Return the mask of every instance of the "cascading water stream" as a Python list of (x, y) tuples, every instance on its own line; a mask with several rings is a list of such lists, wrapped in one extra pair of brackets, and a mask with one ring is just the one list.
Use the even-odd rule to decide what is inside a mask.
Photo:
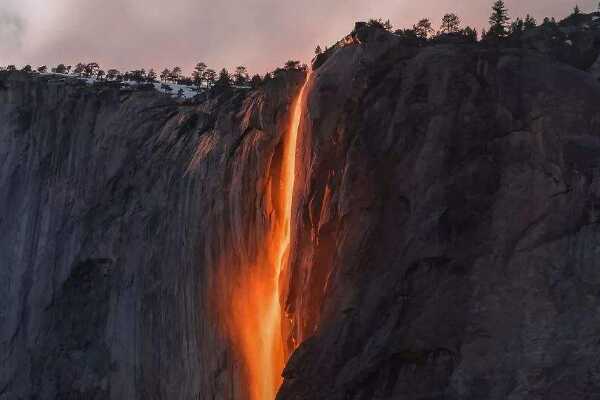
[(229, 303), (224, 311), (230, 315), (230, 320), (226, 329), (237, 354), (243, 361), (250, 400), (273, 400), (282, 381), (281, 375), (285, 362), (285, 352), (283, 344), (279, 280), (281, 272), (285, 269), (291, 238), (292, 206), (296, 169), (296, 155), (298, 136), (302, 114), (304, 94), (311, 75), (307, 74), (303, 85), (293, 104), (289, 128), (283, 138), (282, 147), (281, 168), (278, 181), (271, 177), (270, 189), (276, 195), (271, 197), (276, 204), (272, 205), (276, 212), (272, 213), (275, 217), (256, 265), (246, 265), (244, 269), (247, 273), (234, 289)]

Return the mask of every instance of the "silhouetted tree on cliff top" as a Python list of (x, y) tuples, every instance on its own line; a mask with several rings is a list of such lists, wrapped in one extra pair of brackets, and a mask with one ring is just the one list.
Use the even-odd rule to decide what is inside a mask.
[(151, 68), (148, 72), (146, 76), (147, 81), (151, 83), (157, 82), (156, 81), (156, 79), (157, 75), (153, 68)]
[(182, 70), (180, 67), (176, 66), (171, 71), (169, 76), (169, 80), (174, 83), (177, 82), (180, 77)]
[(165, 68), (161, 73), (160, 76), (160, 80), (164, 82), (168, 81), (169, 78), (171, 74), (171, 72), (170, 70)]
[(535, 28), (537, 25), (537, 21), (529, 14), (527, 14), (524, 21), (524, 30), (527, 30)]
[(440, 29), (441, 33), (457, 33), (460, 29), (460, 18), (456, 14), (452, 13), (448, 13), (443, 16), (441, 25)]
[(192, 74), (192, 79), (195, 86), (199, 89), (201, 88), (204, 81), (204, 79), (203, 75), (207, 68), (206, 64), (202, 62), (198, 62)]
[(388, 31), (392, 31), (393, 27), (389, 19), (385, 21), (384, 21), (380, 18), (376, 19), (370, 19), (367, 23), (368, 26), (387, 30)]
[(98, 63), (94, 62), (92, 62), (85, 65), (83, 73), (85, 77), (91, 77), (95, 75), (100, 68)]
[(508, 22), (510, 19), (508, 16), (508, 11), (506, 8), (503, 0), (497, 0), (492, 7), (492, 13), (489, 19), (490, 27), (488, 31), (488, 37), (505, 38), (508, 34)]
[(234, 74), (234, 81), (236, 85), (240, 86), (244, 86), (248, 84), (249, 82), (249, 78), (247, 70), (248, 69), (244, 66), (238, 66), (235, 71)]
[(299, 69), (300, 65), (300, 61), (294, 60), (289, 60), (285, 63), (284, 68), (286, 70), (292, 70)]
[(73, 71), (74, 74), (78, 75), (82, 75), (84, 71), (85, 68), (85, 64), (81, 63), (77, 63), (74, 68)]
[(67, 68), (64, 64), (60, 63), (62, 64), (58, 64), (54, 69), (53, 67), (52, 72), (60, 74), (64, 74), (67, 73)]
[(253, 76), (250, 82), (252, 88), (256, 88), (260, 86), (262, 84), (262, 80), (260, 76), (260, 75), (257, 74)]
[(208, 68), (202, 73), (203, 80), (209, 88), (213, 86), (214, 86), (216, 80), (217, 74), (213, 69)]
[(120, 73), (117, 69), (110, 69), (107, 71), (106, 78), (108, 80), (116, 80)]
[(215, 87), (223, 88), (232, 86), (231, 85), (231, 76), (226, 68), (223, 68), (219, 73), (218, 79), (215, 83)]
[(425, 18), (420, 20), (417, 24), (413, 25), (413, 29), (415, 36), (419, 39), (426, 39), (431, 35), (434, 33), (434, 28), (433, 30), (432, 25), (429, 19)]
[(473, 42), (477, 42), (478, 36), (477, 30), (468, 26), (461, 31), (463, 35), (468, 41)]

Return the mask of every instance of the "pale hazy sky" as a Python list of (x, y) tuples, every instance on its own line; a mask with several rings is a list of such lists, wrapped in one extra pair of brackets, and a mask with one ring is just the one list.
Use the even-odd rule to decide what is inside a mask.
[[(33, 65), (97, 61), (104, 67), (116, 67), (120, 69), (181, 66), (188, 72), (197, 61), (203, 61), (215, 69), (243, 64), (253, 72), (264, 73), (292, 58), (308, 62), (316, 44), (329, 45), (351, 31), (354, 21), (374, 17), (389, 18), (395, 27), (408, 27), (422, 17), (429, 17), (436, 25), (444, 12), (456, 12), (464, 23), (479, 28), (486, 26), (492, 0), (193, 0), (0, 0), (0, 65), (29, 63)], [(545, 16), (554, 16), (558, 19), (568, 15), (577, 1), (582, 11), (588, 12), (597, 9), (598, 0), (505, 0), (512, 17), (530, 13), (540, 20)]]

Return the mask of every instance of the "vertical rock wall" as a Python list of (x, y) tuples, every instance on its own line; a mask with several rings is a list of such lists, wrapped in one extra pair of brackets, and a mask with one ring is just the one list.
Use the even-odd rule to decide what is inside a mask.
[(303, 171), (296, 192), (297, 226), (285, 308), (294, 321), (297, 338), (303, 342), (286, 367), (278, 399), (591, 399), (600, 395), (598, 224), (600, 148), (600, 85), (591, 75), (528, 50), (502, 50), (466, 44), (431, 46), (412, 50), (397, 37), (383, 34), (378, 38), (334, 50), (313, 74), (303, 129)]
[[(74, 80), (13, 74), (1, 76), (0, 103), (0, 332), (0, 398), (79, 399), (165, 399), (240, 398), (244, 386), (240, 379), (240, 366), (235, 363), (226, 342), (212, 318), (208, 297), (212, 274), (226, 255), (231, 260), (252, 255), (265, 224), (261, 193), (290, 105), (302, 77), (289, 74), (252, 93), (224, 93), (193, 105), (184, 105), (152, 91), (123, 90), (107, 85), (90, 87)], [(232, 267), (226, 271), (234, 281), (238, 272)]]

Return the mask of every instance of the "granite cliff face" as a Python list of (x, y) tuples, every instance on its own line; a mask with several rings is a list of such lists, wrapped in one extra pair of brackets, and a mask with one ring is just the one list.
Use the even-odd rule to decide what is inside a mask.
[(414, 51), (388, 36), (338, 50), (313, 74), (304, 127), (302, 184), (297, 187), (298, 213), (287, 310), (295, 316), (303, 344), (288, 363), (279, 399), (591, 399), (600, 396), (598, 234), (598, 168), (600, 160), (600, 85), (590, 74), (527, 49), (501, 49), (469, 45), (440, 45)]
[[(320, 59), (308, 83), (299, 135), (290, 263), (280, 279), (286, 343), (301, 343), (287, 364), (278, 399), (590, 399), (600, 397), (600, 270), (597, 266), (600, 195), (600, 85), (593, 73), (598, 53), (592, 15), (561, 37), (553, 39), (540, 30), (517, 46), (498, 47), (467, 43), (414, 46), (384, 31), (357, 30), (352, 38)], [(243, 370), (218, 326), (212, 301), (215, 276), (229, 276), (234, 283), (250, 272), (242, 267), (257, 257), (272, 217), (267, 211), (269, 180), (278, 178), (282, 135), (288, 128), (289, 112), (305, 74), (289, 71), (256, 91), (215, 94), (193, 104), (183, 104), (151, 91), (124, 90), (104, 85), (89, 87), (71, 80), (13, 74), (0, 76), (0, 355), (0, 399), (244, 399), (248, 395)], [(562, 50), (565, 40), (583, 56), (572, 63)]]
[(104, 85), (93, 87), (71, 80), (15, 74), (2, 76), (0, 95), (0, 175), (0, 269), (2, 286), (0, 304), (0, 398), (5, 399), (160, 399), (239, 398), (242, 387), (223, 339), (209, 317), (207, 294), (211, 273), (219, 257), (232, 249), (250, 252), (257, 235), (233, 227), (254, 226), (255, 214), (240, 207), (259, 210), (260, 188), (251, 188), (264, 178), (287, 121), (287, 111), (303, 75), (291, 73), (253, 94), (222, 94), (190, 107), (151, 91), (130, 91)]

